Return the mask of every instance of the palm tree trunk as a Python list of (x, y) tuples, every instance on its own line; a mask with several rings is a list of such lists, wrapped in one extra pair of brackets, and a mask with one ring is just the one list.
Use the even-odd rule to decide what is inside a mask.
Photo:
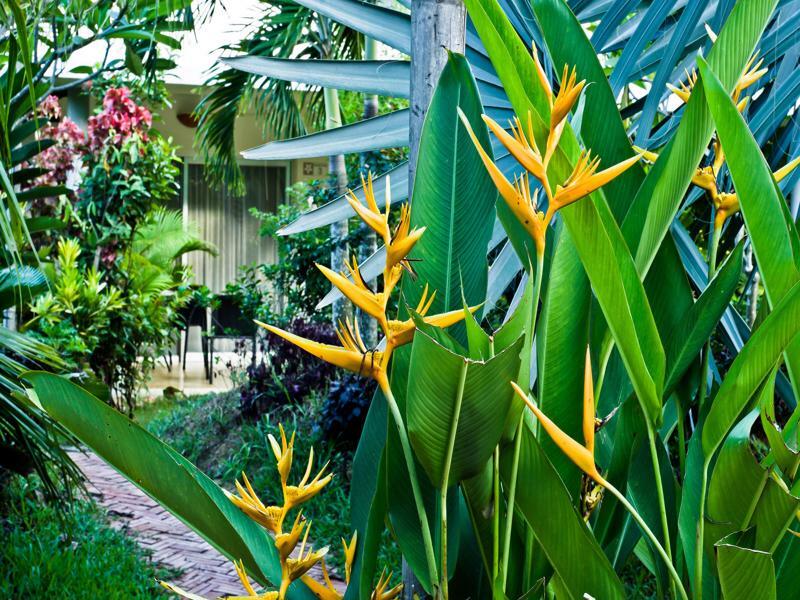
[[(344, 220), (330, 225), (330, 232), (333, 245), (331, 253), (331, 261), (330, 268), (337, 272), (344, 271), (348, 251), (346, 239), (348, 234), (348, 222)], [(341, 127), (341, 115), (338, 94), (339, 90), (324, 88), (325, 124), (326, 130)], [(335, 190), (337, 196), (345, 192), (347, 187), (347, 178), (344, 155), (329, 156), (329, 170)], [(345, 298), (341, 298), (332, 303), (332, 319), (334, 325), (347, 316), (348, 310)]]
[[(466, 11), (462, 0), (411, 0), (411, 34), (412, 44), (410, 119), (409, 192), (413, 189), (413, 184), (423, 123), (436, 85), (447, 60), (447, 50), (463, 53), (465, 48), (465, 31)], [(415, 593), (424, 599), (425, 593), (404, 560), (403, 564), (404, 598), (411, 600)]]

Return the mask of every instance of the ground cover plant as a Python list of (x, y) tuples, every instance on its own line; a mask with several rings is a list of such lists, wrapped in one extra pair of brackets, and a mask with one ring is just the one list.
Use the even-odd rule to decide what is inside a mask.
[(77, 499), (66, 512), (59, 512), (53, 506), (43, 503), (41, 484), (35, 476), (17, 479), (3, 491), (0, 521), (0, 595), (5, 598), (23, 598), (56, 597), (76, 600), (85, 598), (88, 590), (98, 597), (113, 599), (130, 598), (140, 600), (166, 597), (155, 579), (170, 576), (168, 571), (157, 568), (128, 535), (110, 525), (105, 514), (86, 499)]
[[(685, 51), (694, 66), (669, 90), (656, 74), (650, 96), (620, 109), (615, 99), (639, 67), (636, 60), (670, 14), (651, 3), (608, 77), (593, 42), (575, 15), (587, 3), (535, 0), (528, 8), (537, 35), (520, 36), (517, 14), (494, 0), (467, 0), (471, 24), (502, 87), (503, 103), (488, 104), (486, 74), (474, 52), (450, 53), (425, 117), (410, 202), (392, 213), (392, 196), (370, 179), (328, 211), (347, 205), (383, 241), (383, 251), (363, 266), (353, 259), (342, 274), (319, 266), (332, 285), (378, 324), (385, 340), (365, 346), (357, 322), (342, 320), (337, 344), (310, 340), (266, 322), (265, 329), (322, 360), (378, 384), (354, 460), (350, 502), (353, 537), (344, 538), (346, 593), (304, 576), (330, 552), (315, 534), (308, 503), (330, 485), (332, 472), (311, 456), (292, 472), (295, 446), (304, 433), (281, 428), (268, 440), (280, 484), (257, 490), (245, 473), (220, 488), (184, 457), (71, 383), (47, 373), (28, 374), (35, 398), (52, 416), (223, 550), (235, 562), (248, 596), (258, 597), (244, 573), (263, 586), (262, 598), (392, 598), (401, 593), (376, 557), (388, 527), (415, 579), (417, 593), (435, 598), (623, 598), (625, 568), (634, 556), (651, 572), (660, 598), (791, 598), (797, 593), (798, 529), (798, 337), (800, 330), (800, 237), (782, 189), (798, 163), (785, 142), (794, 100), (769, 118), (778, 159), (767, 162), (760, 122), (747, 108), (780, 88), (770, 32), (780, 32), (783, 14), (776, 1), (746, 0), (733, 4), (710, 33), (703, 28), (704, 52)], [(490, 332), (480, 324), (492, 277), (486, 254), (502, 236), (524, 272), (504, 324)], [(751, 330), (730, 304), (741, 292), (745, 246), (755, 262), (765, 291)], [(403, 44), (401, 15), (352, 1), (316, 9), (349, 17), (370, 15)], [(685, 207), (706, 203), (700, 247), (681, 224)], [(701, 3), (686, 4), (679, 20), (691, 37)], [(716, 331), (727, 337), (729, 355), (714, 352)], [(680, 108), (660, 113), (664, 93)], [(632, 4), (614, 4), (621, 21)], [(323, 226), (318, 211), (300, 218)]]

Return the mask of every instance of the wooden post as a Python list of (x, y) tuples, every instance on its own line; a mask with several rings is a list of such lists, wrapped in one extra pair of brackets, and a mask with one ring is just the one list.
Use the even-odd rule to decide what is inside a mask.
[[(412, 49), (411, 74), (409, 178), (409, 194), (413, 188), (414, 178), (423, 123), (436, 85), (447, 60), (447, 50), (463, 53), (465, 48), (465, 37), (466, 10), (462, 0), (411, 0), (411, 27)], [(422, 599), (426, 594), (407, 565), (403, 560), (404, 599), (411, 600), (416, 592)]]
[(447, 60), (447, 50), (463, 53), (465, 48), (465, 29), (466, 11), (462, 0), (412, 0), (411, 19), (412, 52), (411, 71), (410, 128), (410, 148), (409, 163), (410, 183), (413, 187), (419, 143), (423, 122), (434, 90), (441, 72)]

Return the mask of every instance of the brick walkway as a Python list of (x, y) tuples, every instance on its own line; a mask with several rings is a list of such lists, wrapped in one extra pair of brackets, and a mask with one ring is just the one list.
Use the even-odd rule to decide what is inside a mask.
[[(197, 594), (214, 598), (227, 595), (242, 594), (244, 591), (233, 569), (232, 563), (185, 525), (91, 452), (70, 451), (70, 455), (87, 478), (87, 489), (97, 503), (105, 508), (115, 526), (135, 533), (137, 542), (144, 548), (151, 551), (155, 562), (165, 567), (179, 570), (181, 574), (172, 583)], [(321, 572), (316, 568), (309, 574), (321, 580)]]

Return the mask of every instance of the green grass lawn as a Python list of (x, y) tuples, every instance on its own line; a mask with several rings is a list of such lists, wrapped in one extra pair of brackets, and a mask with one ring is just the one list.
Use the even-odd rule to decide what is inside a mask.
[(104, 513), (89, 500), (75, 499), (68, 512), (60, 513), (53, 507), (43, 502), (37, 479), (32, 476), (26, 479), (17, 477), (3, 489), (0, 512), (0, 598), (18, 599), (55, 598), (62, 600), (83, 600), (87, 598), (101, 598), (109, 600), (162, 598), (166, 595), (155, 579), (169, 579), (174, 573), (157, 569), (130, 537), (110, 526)]

